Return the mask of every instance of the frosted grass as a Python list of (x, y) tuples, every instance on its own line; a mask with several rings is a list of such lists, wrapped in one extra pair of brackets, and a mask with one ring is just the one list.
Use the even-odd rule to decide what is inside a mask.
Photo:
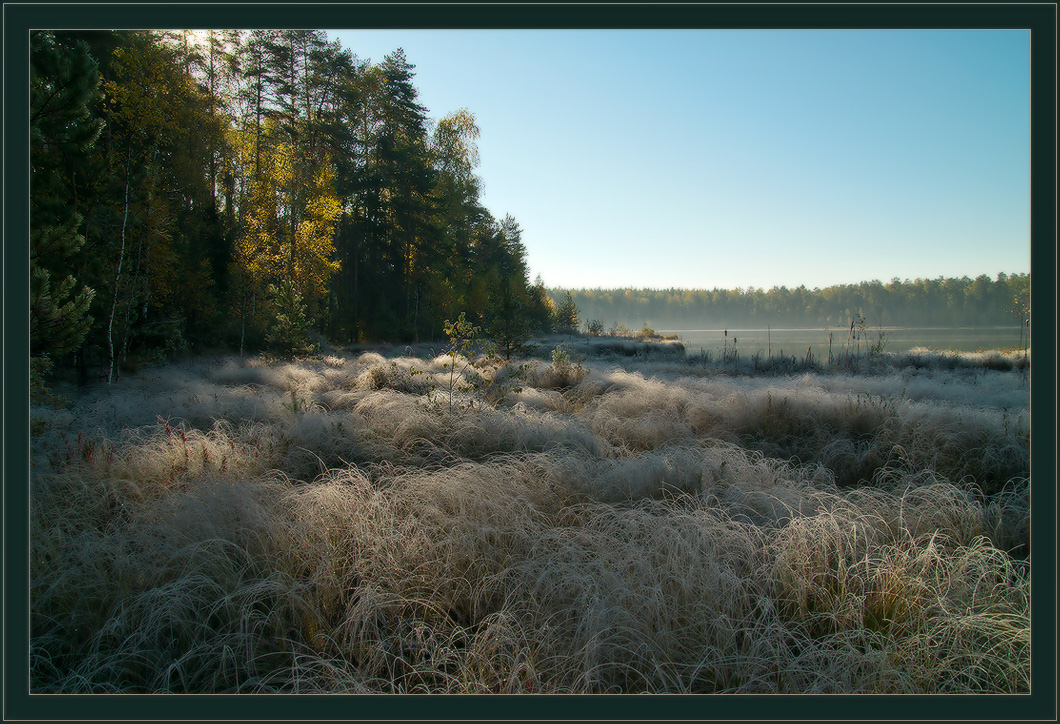
[(31, 486), (31, 684), (36, 693), (216, 693), (1011, 693), (1029, 690), (1029, 405), (1020, 373), (984, 356), (980, 367), (896, 369), (867, 375), (805, 373), (762, 377), (690, 374), (684, 362), (590, 360), (575, 374), (532, 359), (520, 391), (499, 405), (463, 392), (452, 414), (436, 394), (448, 382), (447, 357), (387, 357), (371, 351), (297, 362), (211, 359), (147, 371), (73, 400), (65, 409), (37, 408)]

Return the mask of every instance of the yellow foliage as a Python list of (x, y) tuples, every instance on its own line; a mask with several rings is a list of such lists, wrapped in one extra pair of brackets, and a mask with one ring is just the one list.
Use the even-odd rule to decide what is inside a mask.
[[(341, 204), (334, 190), (335, 171), (328, 158), (321, 160), (311, 178), (301, 178), (291, 142), (276, 142), (262, 149), (259, 176), (252, 181), (244, 215), (245, 233), (237, 242), (235, 252), (237, 265), (255, 289), (260, 290), (282, 279), (290, 279), (307, 304), (326, 295), (330, 278), (341, 268), (333, 258), (335, 229), (341, 213)], [(246, 154), (253, 155), (253, 140), (243, 137), (240, 145)]]
[(342, 210), (340, 202), (334, 191), (334, 168), (325, 160), (314, 178), (309, 197), (296, 233), (295, 252), (292, 261), (294, 276), (305, 299), (325, 295), (330, 277), (339, 271), (340, 264), (333, 259), (335, 229)]

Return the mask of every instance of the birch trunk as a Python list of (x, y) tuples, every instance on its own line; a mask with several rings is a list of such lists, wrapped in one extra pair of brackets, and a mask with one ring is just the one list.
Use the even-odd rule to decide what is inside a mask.
[(128, 153), (125, 186), (125, 194), (120, 245), (119, 259), (113, 286), (112, 304), (109, 316), (107, 336), (110, 358), (108, 376), (108, 385), (113, 383), (115, 357), (113, 334), (113, 327), (118, 298), (118, 289), (121, 279), (122, 268), (124, 257), (127, 221), (128, 217), (131, 162), (131, 148)]

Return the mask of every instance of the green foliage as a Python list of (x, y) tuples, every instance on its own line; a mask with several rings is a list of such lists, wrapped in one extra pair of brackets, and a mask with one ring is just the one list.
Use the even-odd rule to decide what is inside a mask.
[(52, 362), (47, 354), (43, 354), (30, 359), (30, 386), (31, 400), (35, 403), (43, 402), (47, 399), (49, 392), (46, 386), (45, 378), (52, 368)]
[(274, 320), (267, 337), (272, 350), (280, 354), (289, 355), (299, 355), (312, 353), (315, 349), (309, 338), (305, 305), (300, 294), (291, 280), (284, 280), (278, 285), (270, 285), (269, 292), (273, 306)]
[(571, 292), (567, 291), (563, 300), (556, 308), (554, 318), (554, 331), (561, 333), (576, 333), (580, 328), (579, 310), (573, 299)]
[(536, 333), (547, 334), (554, 331), (554, 313), (555, 305), (549, 296), (539, 275), (528, 292), (527, 314), (531, 327)]
[(518, 278), (499, 282), (500, 291), (493, 299), (493, 303), (486, 332), (489, 337), (503, 353), (505, 359), (510, 360), (513, 355), (524, 351), (526, 342), (532, 334), (532, 325), (526, 303), (526, 299), (519, 287), (526, 283)]
[(64, 47), (52, 31), (34, 31), (31, 35), (30, 64), (30, 122), (31, 142), (35, 147), (47, 146), (84, 151), (94, 143), (100, 132), (103, 123), (92, 117), (91, 107), (98, 99), (98, 65), (84, 42), (78, 42)]
[(502, 314), (496, 315), (486, 331), (507, 360), (511, 360), (514, 355), (525, 352), (527, 342), (531, 336), (531, 327), (522, 312), (515, 312), (509, 316)]
[(57, 357), (61, 356), (77, 349), (85, 339), (94, 319), (88, 313), (95, 294), (93, 289), (84, 286), (75, 292), (77, 281), (73, 276), (67, 275), (54, 286), (50, 271), (40, 266), (34, 266), (31, 261), (30, 316), (31, 351), (40, 355), (46, 351)]
[(52, 32), (37, 31), (31, 34), (30, 71), (31, 205), (30, 228), (30, 319), (31, 353), (38, 356), (47, 353), (54, 359), (80, 348), (94, 320), (89, 313), (95, 291), (81, 283), (69, 272), (85, 242), (82, 232), (83, 218), (78, 212), (71, 170), (93, 146), (102, 126), (101, 120), (92, 116), (92, 108), (98, 99), (99, 76), (96, 64), (84, 42), (63, 47)]
[(225, 315), (223, 289), (231, 249), (217, 197), (218, 166), (225, 147), (225, 125), (214, 98), (192, 77), (193, 62), (161, 35), (151, 32), (115, 33), (103, 76), (105, 103), (102, 108), (109, 132), (107, 145), (101, 145), (85, 175), (93, 182), (97, 198), (89, 221), (89, 240), (107, 254), (100, 272), (108, 289), (106, 316), (107, 344), (114, 356), (124, 358), (130, 349), (161, 348), (179, 338), (191, 343), (213, 342)]
[(44, 405), (61, 406), (67, 402), (64, 398), (54, 393), (48, 386), (47, 379), (52, 370), (54, 365), (52, 360), (48, 354), (42, 354), (30, 358), (30, 398), (33, 405)]
[(870, 337), (869, 342), (869, 355), (874, 356), (882, 354), (885, 350), (886, 340), (887, 333), (881, 327), (876, 330), (873, 337)]
[(554, 348), (551, 354), (552, 366), (559, 371), (569, 372), (573, 372), (577, 374), (584, 372), (583, 362), (584, 358), (580, 356), (573, 354), (566, 342), (562, 342)]
[(459, 355), (469, 359), (473, 354), (475, 346), (481, 332), (481, 328), (471, 323), (466, 317), (466, 313), (461, 312), (457, 320), (453, 322), (446, 320), (444, 324), (444, 331), (449, 340), (450, 346), (446, 353), (453, 357)]
[(445, 353), (450, 357), (444, 368), (448, 371), (448, 381), (446, 389), (448, 411), (452, 414), (454, 407), (455, 391), (468, 388), (463, 378), (466, 372), (474, 368), (475, 347), (482, 329), (466, 319), (466, 314), (461, 312), (458, 319), (453, 322), (446, 320), (444, 326), (444, 330), (449, 340), (449, 346)]
[(499, 357), (487, 357), (487, 363), (474, 368), (465, 378), (465, 389), (483, 401), (494, 406), (508, 403), (512, 395), (521, 392), (530, 367), (526, 363), (517, 365), (508, 363), (498, 365)]
[(562, 369), (571, 365), (571, 358), (569, 350), (565, 342), (556, 346), (551, 353), (552, 363), (554, 367)]
[[(37, 406), (44, 405), (60, 407), (68, 403), (66, 399), (56, 394), (48, 387), (47, 378), (53, 368), (53, 363), (48, 354), (42, 354), (30, 358), (30, 397), (31, 405)], [(35, 436), (44, 432), (48, 427), (47, 421), (31, 413), (30, 422), (30, 433)]]
[(552, 386), (564, 388), (581, 381), (587, 375), (587, 370), (582, 364), (585, 359), (573, 355), (566, 342), (562, 342), (553, 349), (551, 354), (552, 364), (552, 369), (556, 376)]
[[(362, 62), (318, 31), (209, 31), (196, 37), (188, 31), (36, 32), (32, 40), (32, 315), (34, 351), (67, 365), (66, 353), (82, 347), (89, 366), (150, 358), (173, 338), (196, 344), (266, 346), (289, 354), (301, 351), (310, 329), (361, 341), (438, 338), (446, 318), (465, 309), (511, 359), (532, 331), (550, 331), (549, 301), (543, 287), (530, 287), (518, 224), (510, 217), (496, 221), (479, 202), (477, 122), (466, 108), (444, 118), (428, 138), (428, 112), (418, 101), (414, 69), (400, 49), (376, 64)], [(302, 301), (278, 300), (269, 287), (292, 279)], [(92, 145), (104, 125), (108, 143)]]
[(598, 336), (602, 334), (604, 329), (603, 323), (597, 319), (591, 319), (586, 324), (586, 331), (592, 336)]
[(302, 413), (308, 410), (308, 403), (305, 399), (300, 399), (296, 391), (292, 389), (290, 392), (290, 398), (288, 402), (282, 403), (285, 408), (296, 414)]
[(465, 408), (473, 408), (475, 398), (493, 405), (505, 403), (513, 393), (518, 393), (528, 370), (526, 365), (502, 364), (497, 353), (496, 343), (482, 337), (482, 329), (466, 319), (466, 313), (462, 312), (455, 322), (445, 321), (445, 332), (449, 339), (449, 345), (445, 352), (449, 359), (445, 364), (448, 375), (443, 401), (450, 415), (458, 407), (455, 394), (459, 391), (471, 393), (472, 399), (463, 404)]

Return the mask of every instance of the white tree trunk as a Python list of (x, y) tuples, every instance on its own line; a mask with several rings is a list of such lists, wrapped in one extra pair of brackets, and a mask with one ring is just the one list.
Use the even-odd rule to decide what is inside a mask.
[(107, 335), (110, 358), (108, 377), (108, 385), (113, 382), (115, 362), (115, 355), (113, 337), (113, 327), (118, 297), (118, 289), (121, 277), (125, 246), (126, 230), (128, 215), (131, 156), (131, 148), (127, 160), (127, 170), (125, 184), (125, 194), (121, 236), (119, 258), (118, 264), (113, 285), (112, 305), (109, 316)]

